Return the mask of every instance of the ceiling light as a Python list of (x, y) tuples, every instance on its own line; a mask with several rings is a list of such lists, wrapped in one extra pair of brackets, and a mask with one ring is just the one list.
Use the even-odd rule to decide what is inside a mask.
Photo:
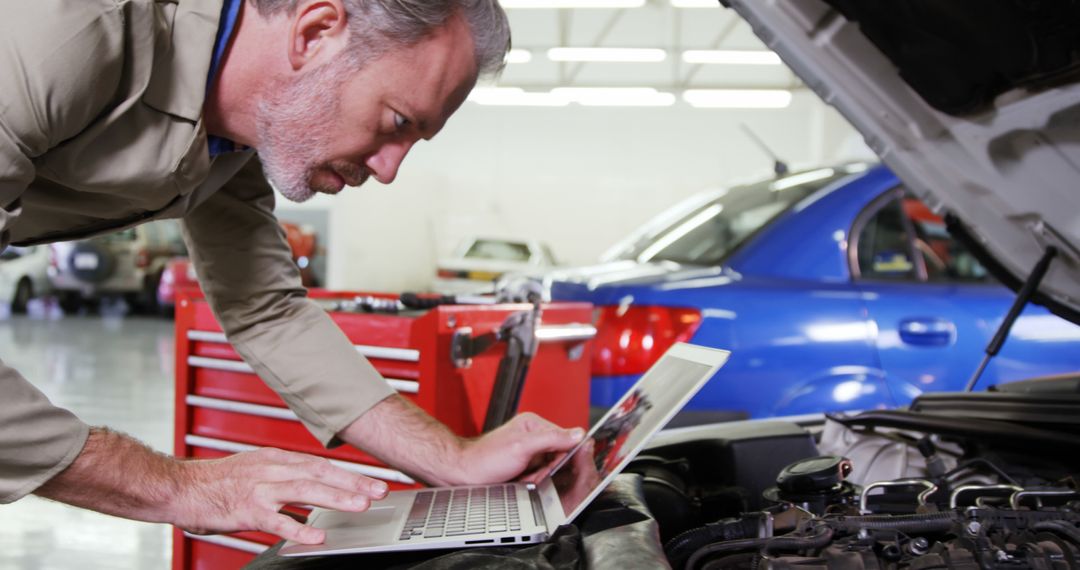
[(637, 8), (645, 5), (645, 0), (501, 0), (502, 7), (506, 9), (539, 9), (562, 8)]
[(692, 106), (700, 108), (785, 108), (790, 105), (792, 98), (791, 92), (786, 90), (738, 90), (732, 89), (702, 90), (686, 90), (683, 94), (683, 100)]
[(687, 50), (682, 53), (683, 61), (694, 64), (756, 65), (778, 65), (782, 63), (778, 55), (771, 51), (759, 50)]
[(473, 89), (469, 96), (468, 100), (481, 105), (500, 106), (543, 106), (548, 107), (565, 106), (570, 102), (565, 98), (555, 96), (548, 92), (527, 92), (523, 89), (514, 87), (479, 87)]
[(666, 50), (649, 48), (598, 48), (576, 47), (557, 47), (547, 50), (547, 57), (552, 61), (573, 62), (631, 62), (638, 63), (661, 62), (665, 60), (667, 55)]
[(508, 52), (505, 60), (507, 64), (515, 64), (526, 63), (532, 60), (532, 52), (524, 49), (512, 49)]
[(551, 94), (556, 97), (565, 99), (584, 106), (641, 106), (652, 107), (669, 106), (674, 105), (676, 98), (673, 93), (661, 92), (653, 88), (643, 87), (609, 88), (573, 88), (565, 87), (552, 89)]
[(676, 8), (719, 8), (720, 4), (719, 0), (670, 0), (671, 5)]

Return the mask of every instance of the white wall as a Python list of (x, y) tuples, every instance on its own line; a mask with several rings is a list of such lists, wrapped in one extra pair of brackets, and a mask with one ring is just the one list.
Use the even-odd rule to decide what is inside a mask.
[(538, 238), (548, 242), (561, 261), (572, 264), (588, 263), (634, 227), (677, 200), (701, 190), (771, 174), (772, 163), (738, 128), (745, 123), (794, 167), (832, 161), (858, 150), (850, 127), (811, 93), (800, 91), (789, 108), (782, 110), (701, 110), (680, 104), (665, 108), (530, 108), (484, 107), (467, 102), (435, 140), (418, 144), (404, 163), (396, 182), (387, 188), (371, 181), (361, 189), (347, 189), (337, 196), (313, 199), (305, 208), (327, 208), (330, 212), (329, 266), (328, 287), (380, 291), (424, 290), (432, 278), (437, 257), (448, 254), (461, 237), (472, 234)]

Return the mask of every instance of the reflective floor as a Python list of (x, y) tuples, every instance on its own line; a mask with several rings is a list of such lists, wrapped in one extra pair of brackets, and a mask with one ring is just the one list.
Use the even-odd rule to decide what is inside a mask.
[[(0, 321), (0, 358), (21, 372), (56, 403), (73, 411), (91, 425), (105, 425), (132, 435), (156, 449), (171, 453), (173, 426), (173, 333), (171, 320), (147, 317), (106, 316), (61, 317), (56, 311), (38, 310), (33, 317), (10, 317)], [(31, 496), (9, 505), (0, 505), (0, 569), (152, 570), (169, 568), (171, 560), (171, 527), (134, 522), (68, 507)]]

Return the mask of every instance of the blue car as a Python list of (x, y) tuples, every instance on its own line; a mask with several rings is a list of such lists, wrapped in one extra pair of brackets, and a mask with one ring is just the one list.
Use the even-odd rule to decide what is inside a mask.
[[(731, 360), (686, 407), (699, 421), (897, 407), (928, 391), (962, 390), (979, 365), (983, 351), (1014, 300), (1014, 293), (995, 281), (967, 250), (946, 232), (944, 220), (919, 201), (890, 170), (882, 166), (853, 165), (802, 172), (689, 200), (630, 238), (603, 265), (560, 272), (548, 278), (553, 300), (587, 301), (595, 304), (598, 333), (593, 344), (592, 405), (609, 407), (676, 340), (733, 350)], [(1038, 306), (1029, 306), (1022, 314), (1002, 350), (982, 375), (979, 388), (1002, 382), (1080, 369), (1080, 328)]]

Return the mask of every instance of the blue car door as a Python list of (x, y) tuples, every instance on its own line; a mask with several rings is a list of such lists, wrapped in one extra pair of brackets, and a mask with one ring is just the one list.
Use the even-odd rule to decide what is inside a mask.
[[(943, 221), (919, 200), (900, 188), (883, 195), (863, 212), (853, 227), (849, 260), (855, 285), (865, 293), (868, 315), (877, 327), (876, 343), (880, 364), (894, 397), (902, 404), (925, 391), (962, 390), (977, 368), (989, 339), (993, 336), (1014, 299), (1014, 294), (991, 278), (973, 256), (947, 234)], [(1043, 308), (1029, 305), (1022, 313), (1004, 347), (981, 377), (979, 390), (995, 383), (1080, 369), (1080, 327), (1056, 317)]]

